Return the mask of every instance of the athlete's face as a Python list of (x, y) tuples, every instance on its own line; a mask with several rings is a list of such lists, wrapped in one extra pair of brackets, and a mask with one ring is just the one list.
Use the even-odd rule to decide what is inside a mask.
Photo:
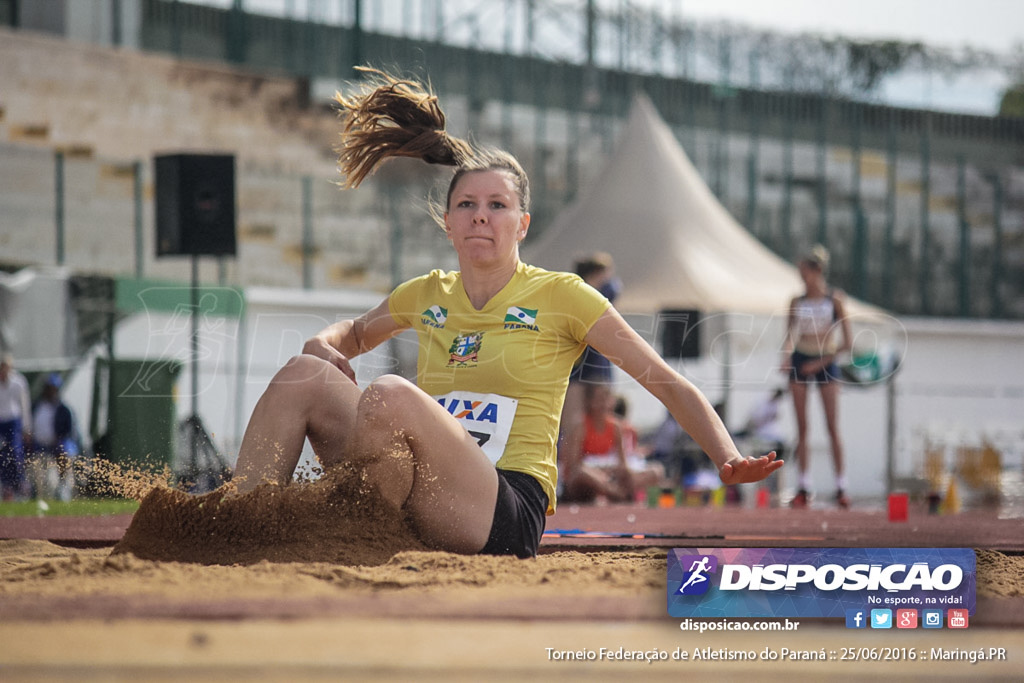
[(518, 258), (518, 243), (526, 236), (531, 216), (520, 209), (520, 201), (512, 178), (506, 170), (487, 170), (467, 173), (459, 179), (453, 191), (445, 217), (446, 231), (460, 259), (460, 264), (487, 265), (499, 265), (516, 262)]
[(816, 264), (806, 261), (801, 261), (798, 265), (798, 270), (800, 275), (803, 280), (806, 287), (811, 287), (816, 285), (820, 285), (823, 280), (823, 275), (821, 269)]
[(603, 385), (595, 385), (590, 391), (587, 397), (586, 404), (587, 411), (591, 416), (598, 417), (610, 413), (613, 407), (614, 399), (609, 388)]

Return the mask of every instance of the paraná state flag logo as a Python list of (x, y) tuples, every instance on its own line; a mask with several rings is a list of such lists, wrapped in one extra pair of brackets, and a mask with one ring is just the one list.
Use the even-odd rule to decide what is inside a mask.
[(507, 309), (504, 321), (504, 329), (526, 329), (537, 330), (536, 320), (539, 309), (532, 309), (519, 306), (511, 306)]
[(447, 318), (447, 309), (438, 305), (432, 305), (421, 314), (421, 322), (425, 325), (437, 328), (444, 328)]

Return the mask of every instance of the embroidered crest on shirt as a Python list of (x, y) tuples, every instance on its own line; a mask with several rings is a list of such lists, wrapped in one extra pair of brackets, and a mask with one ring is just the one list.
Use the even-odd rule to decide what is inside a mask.
[(426, 326), (440, 329), (444, 328), (447, 318), (448, 310), (438, 305), (432, 305), (421, 314), (421, 323)]
[(459, 335), (455, 337), (449, 350), (450, 358), (448, 365), (465, 366), (471, 363), (476, 363), (478, 359), (478, 355), (482, 342), (483, 332), (476, 332), (466, 335)]
[(504, 321), (504, 330), (510, 330), (527, 329), (535, 331), (539, 331), (539, 327), (535, 324), (539, 309), (531, 309), (519, 306), (512, 306), (507, 309)]

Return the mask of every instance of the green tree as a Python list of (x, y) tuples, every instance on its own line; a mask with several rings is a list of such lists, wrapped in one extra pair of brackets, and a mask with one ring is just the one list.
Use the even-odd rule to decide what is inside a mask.
[(1005, 117), (1024, 118), (1024, 83), (1018, 83), (1011, 86), (1003, 93), (997, 115)]

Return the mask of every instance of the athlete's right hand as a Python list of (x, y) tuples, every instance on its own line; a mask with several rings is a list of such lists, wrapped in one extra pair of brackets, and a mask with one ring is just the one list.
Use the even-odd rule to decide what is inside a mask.
[(338, 369), (354, 383), (357, 383), (355, 374), (349, 362), (348, 358), (322, 338), (314, 336), (305, 343), (302, 352), (303, 354), (312, 355), (326, 361)]
[(784, 461), (778, 460), (776, 452), (772, 451), (766, 455), (756, 458), (738, 457), (725, 462), (718, 472), (722, 482), (727, 485), (743, 483), (751, 483), (763, 480), (772, 473), (783, 466)]

